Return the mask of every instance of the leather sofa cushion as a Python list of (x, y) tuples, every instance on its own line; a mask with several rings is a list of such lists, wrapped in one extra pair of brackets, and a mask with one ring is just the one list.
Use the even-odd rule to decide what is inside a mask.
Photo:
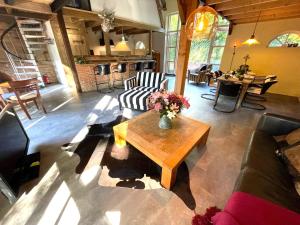
[(286, 142), (290, 145), (292, 145), (300, 141), (300, 128), (299, 128), (297, 129), (296, 129), (291, 132), (288, 135), (287, 134), (285, 138)]
[(235, 186), (234, 191), (245, 192), (274, 203), (298, 213), (300, 213), (300, 197), (297, 193), (294, 187), (292, 180), (284, 187), (281, 186), (269, 179), (266, 179), (265, 176), (258, 171), (252, 168), (245, 167), (241, 172), (236, 182)]
[(276, 184), (285, 188), (290, 188), (292, 183), (292, 179), (285, 164), (275, 153), (277, 148), (277, 144), (274, 138), (266, 133), (262, 131), (254, 131), (251, 138), (250, 143), (246, 152), (243, 159), (241, 169), (247, 167), (252, 168), (257, 171), (261, 174), (267, 179), (271, 180), (276, 183)]

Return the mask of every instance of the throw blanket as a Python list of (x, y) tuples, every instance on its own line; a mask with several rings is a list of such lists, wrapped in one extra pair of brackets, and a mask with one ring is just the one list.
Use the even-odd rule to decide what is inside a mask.
[(239, 192), (234, 192), (231, 197), (227, 203), (224, 210), (221, 212), (216, 214), (212, 219), (214, 225), (300, 225), (300, 214), (297, 213), (270, 202), (247, 193)]

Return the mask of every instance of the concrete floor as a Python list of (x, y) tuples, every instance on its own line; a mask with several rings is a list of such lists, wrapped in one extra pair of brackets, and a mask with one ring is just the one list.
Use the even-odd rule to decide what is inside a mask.
[[(75, 174), (75, 168), (79, 161), (78, 155), (65, 152), (60, 149), (61, 145), (68, 142), (79, 143), (86, 133), (88, 125), (112, 120), (121, 113), (128, 117), (138, 114), (129, 110), (119, 111), (117, 99), (117, 91), (111, 94), (101, 94), (94, 92), (80, 94), (72, 93), (69, 89), (59, 85), (55, 85), (44, 90), (43, 97), (46, 108), (49, 113), (45, 115), (41, 112), (36, 112), (33, 105), (30, 109), (34, 120), (28, 121), (22, 112), (18, 113), (31, 140), (29, 152), (41, 151), (41, 169), (39, 178), (22, 186), (20, 196), (17, 202), (11, 206), (0, 194), (1, 216), (1, 224), (99, 224), (103, 225), (168, 224), (191, 224), (191, 219), (194, 214), (173, 192), (164, 189), (148, 190), (134, 190), (126, 188), (116, 187), (112, 188), (98, 186), (98, 179), (101, 172), (97, 158), (97, 151), (103, 147), (100, 142), (83, 174)], [(213, 102), (200, 98), (201, 93), (208, 93), (208, 87), (189, 84), (186, 88), (185, 94), (190, 100), (191, 106), (190, 110), (184, 110), (183, 114), (210, 124), (212, 127), (206, 147), (194, 150), (188, 157), (186, 161), (190, 175), (190, 188), (196, 202), (196, 212), (202, 213), (207, 207), (216, 205), (222, 209), (231, 193), (239, 170), (241, 159), (249, 140), (250, 135), (263, 111), (258, 111), (242, 108), (231, 114), (226, 114), (214, 111), (212, 107)], [(268, 113), (269, 112), (300, 118), (300, 105), (295, 98), (276, 95), (269, 95), (266, 104)], [(174, 86), (174, 78), (170, 78), (170, 87)]]

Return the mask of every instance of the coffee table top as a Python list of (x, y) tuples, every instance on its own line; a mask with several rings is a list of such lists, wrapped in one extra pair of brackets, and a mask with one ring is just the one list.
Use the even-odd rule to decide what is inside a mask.
[(158, 112), (152, 111), (148, 111), (128, 121), (123, 122), (118, 125), (114, 126), (114, 131), (117, 144), (119, 140), (125, 140), (143, 153), (155, 162), (161, 166), (167, 166), (173, 168), (179, 164), (185, 157), (201, 140), (209, 132), (210, 126), (199, 121), (180, 115), (172, 121), (172, 129), (165, 130), (158, 127), (160, 116)]

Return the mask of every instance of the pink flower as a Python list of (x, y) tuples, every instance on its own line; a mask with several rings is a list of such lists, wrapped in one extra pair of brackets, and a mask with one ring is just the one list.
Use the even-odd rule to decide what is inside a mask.
[(155, 102), (154, 108), (157, 112), (158, 111), (162, 109), (162, 107), (161, 103), (157, 102), (156, 104)]
[(187, 99), (186, 98), (182, 98), (182, 102), (184, 106), (188, 109), (190, 106), (190, 105)]

